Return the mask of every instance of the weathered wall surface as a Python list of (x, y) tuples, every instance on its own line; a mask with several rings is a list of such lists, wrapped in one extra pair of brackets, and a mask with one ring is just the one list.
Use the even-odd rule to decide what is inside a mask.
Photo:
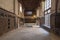
[(15, 0), (0, 0), (0, 7), (2, 7), (2, 8), (7, 10), (11, 12), (14, 12), (14, 2), (13, 1)]
[[(0, 35), (2, 35), (2, 34), (11, 30), (15, 28), (15, 22), (14, 19), (15, 21), (15, 16), (11, 13), (1, 8), (0, 9)], [(11, 16), (11, 14), (12, 14), (12, 15)]]
[[(60, 35), (60, 30), (59, 32), (60, 28), (60, 18), (59, 20), (60, 16), (60, 0), (58, 0), (58, 3), (57, 0), (52, 0), (52, 3), (51, 14), (52, 12), (51, 17), (51, 22), (50, 20), (51, 24), (51, 28), (53, 32), (59, 35)], [(56, 10), (56, 6), (57, 8), (57, 13)], [(57, 3), (57, 7), (56, 5)]]
[(56, 0), (51, 0), (51, 13), (55, 13), (55, 12), (56, 6), (55, 8), (56, 4)]
[[(19, 11), (19, 6), (20, 8), (18, 1), (19, 0), (0, 0), (0, 35), (4, 33), (14, 29), (20, 27), (21, 22), (20, 24), (21, 21), (20, 20), (24, 18), (24, 14), (23, 13)], [(19, 13), (19, 14), (18, 15), (18, 13)], [(22, 20), (22, 22), (23, 22), (23, 21)]]
[(44, 23), (44, 19), (45, 21), (44, 16), (44, 8), (45, 2), (43, 0), (40, 4), (40, 5), (37, 9), (37, 17), (41, 18), (39, 20), (41, 27)]

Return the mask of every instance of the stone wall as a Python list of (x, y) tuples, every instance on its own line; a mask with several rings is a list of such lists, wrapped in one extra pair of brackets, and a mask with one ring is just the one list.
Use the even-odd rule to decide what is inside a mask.
[(56, 4), (56, 0), (51, 0), (51, 13), (55, 13), (55, 12), (56, 6), (55, 8)]
[[(41, 18), (39, 19), (40, 25), (40, 26), (44, 25), (45, 18), (44, 15), (44, 6), (45, 4), (44, 3), (46, 2), (42, 1), (41, 0), (40, 5), (37, 9), (37, 17)], [(38, 20), (37, 19), (37, 21), (38, 21)]]
[[(19, 27), (20, 27), (21, 22), (20, 24), (21, 21), (20, 20), (24, 18), (24, 14), (23, 13), (19, 11), (19, 6), (20, 8), (18, 1), (19, 0), (0, 0), (0, 35), (5, 33), (6, 32), (10, 31)], [(19, 13), (19, 14), (18, 15), (18, 13)], [(23, 22), (23, 21), (22, 20), (22, 22)]]
[[(51, 17), (51, 21), (50, 19), (51, 25), (51, 30), (55, 33), (59, 35), (60, 35), (60, 18), (59, 20), (60, 16), (60, 9), (59, 11), (60, 7), (60, 3), (59, 5), (60, 1), (60, 0), (58, 0), (58, 3), (57, 0), (52, 0), (52, 3), (51, 14), (52, 12)], [(56, 6), (56, 4), (57, 4), (57, 5)], [(53, 7), (53, 5), (54, 5), (54, 6)], [(58, 9), (56, 9), (56, 8), (57, 8)], [(57, 13), (56, 11), (57, 10)]]
[(7, 11), (1, 8), (0, 9), (0, 35), (11, 30), (15, 28), (15, 20), (14, 22), (15, 18), (15, 14), (14, 16), (13, 13)]

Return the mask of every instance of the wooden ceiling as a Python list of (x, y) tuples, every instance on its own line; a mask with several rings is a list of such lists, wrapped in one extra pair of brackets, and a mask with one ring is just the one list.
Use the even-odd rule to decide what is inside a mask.
[(18, 0), (23, 6), (25, 9), (26, 10), (35, 10), (35, 8), (36, 8), (41, 5), (38, 4), (42, 1), (40, 0)]

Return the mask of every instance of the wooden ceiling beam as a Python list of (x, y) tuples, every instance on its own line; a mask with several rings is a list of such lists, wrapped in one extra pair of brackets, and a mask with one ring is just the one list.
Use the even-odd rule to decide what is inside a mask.
[(42, 0), (19, 0), (19, 2), (21, 2), (24, 8), (28, 10), (31, 10), (37, 8), (39, 6), (39, 2)]

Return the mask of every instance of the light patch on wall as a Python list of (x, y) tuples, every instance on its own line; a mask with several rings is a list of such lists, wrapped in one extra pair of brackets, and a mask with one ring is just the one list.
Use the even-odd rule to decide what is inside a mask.
[(42, 3), (42, 11), (44, 11), (45, 2), (43, 0)]
[(22, 12), (22, 5), (20, 3), (20, 12)]
[(38, 7), (37, 12), (37, 17), (40, 17), (39, 11), (40, 11)]

